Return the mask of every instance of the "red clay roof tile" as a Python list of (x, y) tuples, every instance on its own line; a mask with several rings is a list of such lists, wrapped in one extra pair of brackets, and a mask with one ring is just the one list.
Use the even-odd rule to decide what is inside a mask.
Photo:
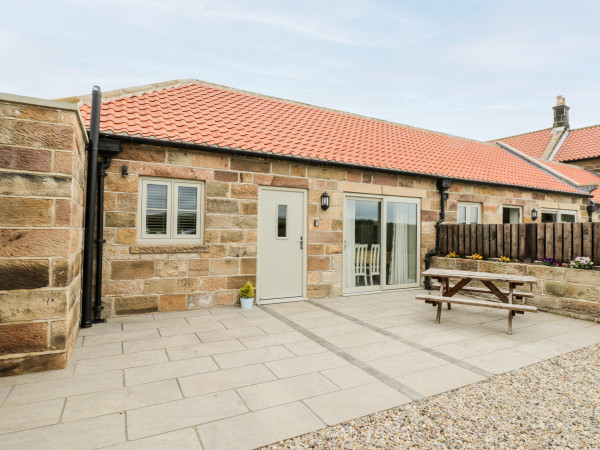
[(600, 157), (600, 125), (595, 126), (571, 130), (553, 160), (558, 161), (570, 161), (582, 159), (595, 158)]
[[(100, 131), (106, 133), (123, 134), (220, 147), (250, 150), (254, 152), (287, 155), (423, 174), (567, 192), (580, 192), (496, 145), (443, 134), (380, 120), (234, 90), (198, 82), (106, 100), (102, 105)], [(90, 106), (84, 103), (80, 109), (85, 122), (89, 124)]]
[(534, 158), (541, 158), (552, 137), (551, 128), (537, 131), (499, 139), (492, 140), (493, 143), (500, 141)]

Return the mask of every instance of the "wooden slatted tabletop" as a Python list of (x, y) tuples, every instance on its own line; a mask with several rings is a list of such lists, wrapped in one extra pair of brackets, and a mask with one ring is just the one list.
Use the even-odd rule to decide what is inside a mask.
[(501, 274), (482, 272), (477, 272), (458, 270), (454, 270), (435, 268), (431, 268), (423, 272), (424, 276), (447, 278), (455, 278), (477, 280), (504, 281), (514, 283), (536, 283), (536, 277), (529, 276), (506, 274)]

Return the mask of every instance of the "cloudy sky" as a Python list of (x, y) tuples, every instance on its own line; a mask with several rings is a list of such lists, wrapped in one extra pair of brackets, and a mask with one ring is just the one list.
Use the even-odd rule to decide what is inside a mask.
[(558, 94), (564, 95), (571, 110), (572, 129), (600, 123), (600, 1), (510, 1), (389, 1), (345, 0), (341, 1), (127, 0), (0, 0), (0, 53), (2, 57), (0, 92), (47, 98), (57, 98), (90, 92), (95, 83), (105, 90), (174, 79), (191, 78), (468, 137), (485, 140), (546, 128), (552, 125), (552, 107)]

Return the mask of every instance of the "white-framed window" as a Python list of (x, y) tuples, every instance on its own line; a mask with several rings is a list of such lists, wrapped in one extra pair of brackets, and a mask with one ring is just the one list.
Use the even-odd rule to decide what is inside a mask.
[(502, 206), (502, 224), (518, 224), (522, 223), (522, 208), (518, 206)]
[(459, 202), (458, 207), (457, 224), (476, 224), (481, 223), (481, 204), (477, 203)]
[(541, 223), (556, 223), (558, 222), (563, 223), (571, 223), (576, 222), (576, 211), (570, 210), (546, 209), (542, 209), (541, 214)]
[(203, 207), (204, 187), (202, 182), (166, 179), (160, 178), (140, 177), (139, 202), (139, 230), (138, 237), (140, 243), (201, 243), (203, 238)]

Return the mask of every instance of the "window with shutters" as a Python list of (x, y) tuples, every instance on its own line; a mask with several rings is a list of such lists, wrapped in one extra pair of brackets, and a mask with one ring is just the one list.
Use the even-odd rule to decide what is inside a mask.
[(203, 235), (203, 183), (199, 182), (173, 180), (154, 178), (140, 178), (140, 202), (139, 231), (138, 235), (140, 243), (201, 243)]

